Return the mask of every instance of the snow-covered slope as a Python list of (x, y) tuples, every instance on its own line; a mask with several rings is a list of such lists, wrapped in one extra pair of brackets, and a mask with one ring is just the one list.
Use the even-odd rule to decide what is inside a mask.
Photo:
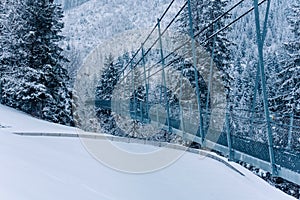
[(9, 107), (4, 106), (0, 104), (0, 128), (4, 126), (4, 129), (0, 129), (0, 131), (3, 130), (11, 132), (32, 132), (32, 133), (36, 132), (40, 133), (44, 132), (51, 133), (74, 133), (79, 130), (73, 128), (61, 125), (55, 124), (45, 121), (34, 118), (29, 115), (23, 113), (23, 112), (15, 110)]
[[(107, 40), (114, 37), (116, 35), (124, 32), (130, 30), (138, 29), (139, 30), (147, 29), (154, 26), (158, 17), (160, 17), (171, 1), (169, 0), (145, 0), (141, 1), (135, 0), (109, 0), (111, 1), (103, 0), (91, 0), (83, 4), (65, 11), (65, 15), (64, 20), (65, 26), (63, 33), (67, 38), (69, 46), (73, 53), (77, 50), (79, 51), (82, 58), (83, 58), (98, 45)], [(179, 0), (174, 3), (166, 17), (166, 19), (173, 17), (183, 2)]]
[(64, 10), (66, 10), (71, 9), (84, 3), (90, 0), (55, 0), (56, 3), (61, 4)]
[[(28, 199), (32, 200), (49, 199), (63, 200), (68, 199), (77, 200), (88, 199), (130, 200), (151, 199), (222, 199), (265, 200), (269, 199), (276, 200), (294, 199), (272, 187), (248, 171), (236, 164), (230, 163), (246, 175), (242, 176), (222, 163), (210, 158), (200, 159), (200, 155), (186, 153), (174, 163), (165, 168), (152, 173), (136, 174), (121, 173), (103, 165), (91, 156), (86, 150), (78, 138), (48, 137), (29, 137), (10, 134), (15, 130), (22, 131), (22, 127), (27, 131), (32, 128), (39, 131), (50, 131), (71, 132), (75, 130), (69, 128), (34, 119), (10, 108), (0, 106), (0, 148), (0, 199), (11, 200), (19, 200)], [(144, 145), (113, 142), (125, 149), (143, 152), (154, 151), (161, 148)], [(2, 128), (6, 126), (11, 126), (11, 128)], [(144, 163), (136, 163), (137, 166)]]

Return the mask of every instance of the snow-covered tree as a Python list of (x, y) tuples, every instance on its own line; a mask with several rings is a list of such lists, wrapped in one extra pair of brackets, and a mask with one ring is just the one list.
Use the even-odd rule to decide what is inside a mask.
[(117, 130), (116, 131), (117, 127), (115, 120), (113, 119), (111, 107), (111, 103), (113, 92), (118, 81), (120, 76), (120, 71), (123, 66), (122, 63), (116, 62), (114, 62), (114, 57), (110, 54), (109, 56), (105, 58), (104, 69), (103, 67), (103, 72), (96, 88), (95, 98), (96, 100), (96, 112), (99, 119), (100, 124), (101, 128), (104, 132), (109, 133), (115, 135), (119, 134)]
[(45, 0), (26, 0), (24, 1), (16, 1), (15, 8), (14, 18), (9, 18), (17, 24), (9, 27), (13, 34), (10, 35), (11, 39), (10, 51), (14, 51), (9, 56), (11, 74), (6, 76), (6, 78), (3, 82), (3, 102), (8, 105), (12, 106), (41, 118), (55, 122), (72, 125), (72, 121), (71, 102), (71, 91), (69, 88), (69, 79), (67, 71), (62, 65), (66, 60), (61, 54), (62, 50), (58, 43), (64, 38), (60, 34), (63, 25), (62, 21), (63, 14), (61, 8), (51, 1)]
[(17, 16), (17, 7), (18, 1), (14, 1), (4, 0), (6, 1), (1, 1), (0, 6), (0, 11), (1, 9), (0, 16), (0, 63), (1, 71), (2, 75), (1, 78), (4, 79), (4, 73), (5, 75), (8, 71), (12, 71), (13, 64), (14, 62), (13, 55), (17, 54), (18, 53), (17, 49), (11, 48), (15, 46), (16, 40), (13, 38), (16, 38), (16, 30), (18, 26), (18, 21), (16, 20)]
[(5, 70), (4, 61), (4, 54), (6, 51), (5, 45), (6, 47), (5, 40), (6, 42), (5, 38), (6, 34), (5, 33), (5, 19), (7, 19), (7, 11), (4, 2), (1, 1), (0, 4), (0, 102), (1, 104), (2, 91), (2, 87), (3, 75)]
[(277, 109), (284, 113), (290, 113), (295, 112), (300, 113), (300, 0), (296, 0), (291, 6), (289, 10), (288, 21), (290, 25), (290, 29), (292, 33), (292, 36), (289, 41), (284, 44), (284, 47), (287, 55), (286, 58), (282, 64), (284, 69), (277, 74), (280, 79), (280, 87), (279, 89), (280, 93), (277, 97), (277, 101), (279, 105)]
[[(225, 13), (225, 9), (228, 3), (228, 0), (200, 0), (202, 1), (195, 0), (191, 0), (191, 7), (194, 33), (196, 34), (201, 33), (195, 38), (198, 43), (202, 45), (206, 51), (211, 55), (214, 49), (214, 55), (213, 60), (216, 66), (222, 73), (222, 78), (224, 82), (224, 85), (228, 90), (231, 79), (230, 75), (231, 71), (230, 66), (231, 59), (230, 54), (230, 48), (233, 44), (226, 37), (229, 32), (225, 31), (221, 32), (214, 37), (211, 37), (214, 33), (225, 25), (225, 21), (230, 17), (227, 15), (215, 23), (214, 25), (208, 26), (212, 21), (220, 16)], [(179, 20), (179, 27), (184, 33), (188, 34), (190, 30), (189, 29), (189, 20), (188, 7), (183, 12)]]

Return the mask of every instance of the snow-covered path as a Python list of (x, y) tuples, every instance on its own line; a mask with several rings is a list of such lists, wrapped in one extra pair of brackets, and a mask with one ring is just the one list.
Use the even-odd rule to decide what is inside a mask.
[[(269, 199), (276, 200), (287, 200), (292, 198), (268, 184), (245, 169), (234, 163), (230, 163), (246, 175), (242, 176), (222, 163), (210, 158), (201, 158), (198, 154), (186, 153), (174, 163), (165, 168), (151, 173), (137, 174), (124, 173), (111, 169), (95, 159), (88, 153), (79, 138), (51, 137), (35, 137), (14, 135), (10, 132), (19, 131), (72, 132), (77, 131), (75, 129), (53, 124), (35, 119), (9, 108), (0, 105), (0, 125), (11, 126), (11, 128), (0, 128), (0, 199), (7, 200), (42, 200), (52, 199), (60, 200), (70, 199), (74, 200), (105, 199), (127, 200), (156, 199), (196, 199), (215, 200), (222, 199), (265, 200)], [(137, 144), (119, 143), (113, 142), (125, 149), (143, 152), (156, 150), (160, 147)], [(138, 166), (143, 163), (134, 163)]]

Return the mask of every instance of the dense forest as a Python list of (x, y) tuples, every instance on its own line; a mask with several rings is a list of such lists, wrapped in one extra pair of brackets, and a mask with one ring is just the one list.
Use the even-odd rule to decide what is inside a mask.
[[(71, 109), (77, 106), (78, 97), (95, 98), (95, 91), (76, 92), (71, 89), (78, 78), (77, 72), (80, 68), (85, 56), (92, 46), (101, 41), (96, 39), (93, 32), (82, 35), (79, 30), (91, 29), (90, 13), (104, 22), (108, 16), (95, 13), (87, 1), (50, 1), (26, 0), (24, 1), (1, 1), (1, 52), (0, 56), (1, 70), (1, 103), (14, 107), (43, 119), (64, 124), (72, 125), (76, 122), (83, 125), (78, 118), (74, 119), (74, 113)], [(237, 135), (250, 136), (253, 126), (249, 120), (242, 120), (242, 116), (248, 119), (253, 115), (263, 122), (263, 101), (261, 85), (256, 83), (258, 59), (254, 21), (254, 14), (251, 13), (236, 23), (229, 29), (220, 33), (213, 38), (209, 38), (210, 35), (252, 6), (252, 2), (245, 1), (234, 12), (227, 15), (219, 21), (217, 25), (208, 29), (195, 39), (197, 43), (201, 43), (208, 55), (213, 55), (213, 61), (219, 71), (223, 86), (226, 90), (226, 99), (231, 110), (231, 124)], [(291, 116), (295, 117), (295, 124), (299, 123), (296, 117), (300, 115), (300, 72), (299, 68), (300, 46), (299, 15), (300, 9), (299, 0), (289, 0), (288, 3), (280, 0), (274, 0), (272, 2), (264, 50), (267, 85), (268, 101), (272, 120), (277, 124), (274, 131), (279, 145), (286, 145), (282, 138), (289, 129), (283, 126), (288, 124)], [(113, 87), (119, 79), (118, 75), (133, 54), (128, 52), (115, 58), (109, 56), (111, 52), (106, 52), (106, 63), (94, 72), (101, 76), (90, 76), (84, 87), (91, 88), (96, 88), (96, 94), (100, 94), (109, 100), (109, 94), (105, 94), (105, 90), (112, 94)], [(197, 32), (223, 14), (234, 2), (223, 0), (210, 1), (206, 0), (197, 1), (192, 0), (193, 31)], [(141, 18), (132, 18), (124, 12), (126, 6), (133, 6), (134, 2), (104, 1), (100, 4), (105, 8), (111, 5), (123, 14), (109, 18), (110, 23), (105, 27), (93, 25), (93, 29), (98, 30), (106, 35), (114, 35), (114, 33), (136, 28)], [(189, 30), (188, 10), (186, 8), (178, 18), (173, 29), (175, 33), (188, 34)], [(88, 114), (96, 111), (84, 111), (85, 125), (81, 128), (93, 130), (99, 130), (97, 120)], [(167, 5), (165, 1), (149, 1), (141, 5), (144, 17), (146, 8), (160, 5)], [(256, 123), (254, 133), (258, 133), (265, 127), (265, 123)], [(263, 134), (255, 134), (257, 140), (265, 141)], [(89, 12), (79, 9), (80, 5), (90, 8)], [(147, 62), (154, 60), (155, 56), (149, 56)], [(76, 13), (81, 17), (69, 17)], [(294, 145), (298, 146), (298, 141), (294, 140)], [(115, 21), (118, 26), (112, 24), (111, 20)], [(65, 11), (77, 7), (74, 11)], [(67, 17), (63, 17), (63, 8)], [(175, 71), (180, 68), (173, 66)], [(64, 22), (69, 26), (64, 28)]]

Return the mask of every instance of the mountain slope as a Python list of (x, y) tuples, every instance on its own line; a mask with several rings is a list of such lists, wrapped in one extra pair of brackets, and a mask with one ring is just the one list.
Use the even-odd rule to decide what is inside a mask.
[[(73, 50), (76, 49), (82, 52), (81, 58), (83, 58), (98, 45), (105, 40), (108, 40), (116, 35), (129, 30), (140, 29), (146, 29), (153, 26), (156, 22), (156, 19), (161, 16), (164, 10), (166, 9), (170, 2), (169, 0), (146, 0), (142, 1), (132, 0), (127, 1), (119, 0), (108, 1), (100, 0), (90, 0), (90, 1), (66, 11), (64, 20), (65, 24), (65, 28), (63, 34), (67, 36), (68, 44)], [(172, 17), (181, 5), (181, 1), (176, 1), (172, 7), (171, 11), (165, 18)]]

